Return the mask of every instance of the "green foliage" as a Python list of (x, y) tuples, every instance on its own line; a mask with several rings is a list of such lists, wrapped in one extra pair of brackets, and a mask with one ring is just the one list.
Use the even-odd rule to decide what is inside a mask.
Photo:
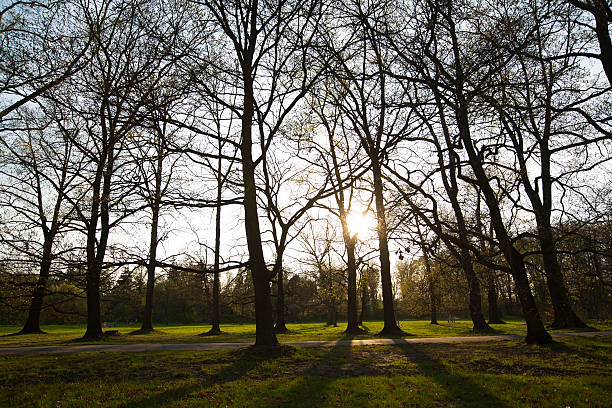
[(435, 297), (437, 302), (438, 316), (441, 321), (448, 315), (458, 315), (467, 316), (468, 300), (469, 289), (462, 271), (459, 267), (452, 266), (452, 260), (449, 255), (448, 264), (438, 261), (431, 263), (431, 277), (427, 276), (424, 258), (420, 257), (410, 262), (398, 262), (396, 274), (399, 286), (398, 314), (413, 318), (425, 318), (430, 311), (430, 302), (428, 288), (428, 279), (434, 279)]
[(287, 305), (286, 320), (291, 321), (301, 321), (312, 318), (315, 312), (316, 304), (316, 293), (317, 289), (316, 284), (313, 280), (304, 277), (300, 275), (294, 274), (289, 278), (285, 287), (286, 293), (286, 301)]

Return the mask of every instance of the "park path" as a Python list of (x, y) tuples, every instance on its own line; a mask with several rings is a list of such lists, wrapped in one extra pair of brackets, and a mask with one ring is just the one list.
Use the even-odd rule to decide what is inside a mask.
[[(78, 345), (43, 346), (0, 348), (0, 356), (42, 354), (56, 354), (90, 352), (132, 352), (155, 351), (196, 351), (234, 349), (249, 347), (253, 343), (201, 343), (167, 344), (146, 343), (148, 344)], [(324, 341), (294, 341), (284, 342), (280, 344), (304, 347), (318, 347), (341, 346), (357, 347), (371, 345), (397, 345), (418, 343), (423, 344), (448, 343), (462, 343), (516, 340), (524, 339), (523, 335), (500, 335), (457, 337), (415, 338), (385, 339), (342, 340)], [(598, 331), (596, 332), (582, 332), (550, 333), (553, 338), (568, 337), (577, 337), (599, 335), (612, 335), (612, 331)]]

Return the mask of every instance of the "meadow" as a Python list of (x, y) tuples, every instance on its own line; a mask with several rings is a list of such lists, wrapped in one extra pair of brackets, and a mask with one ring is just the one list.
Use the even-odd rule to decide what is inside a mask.
[[(388, 346), (339, 346), (304, 348), (284, 345), (278, 349), (262, 350), (248, 348), (208, 351), (100, 352), (55, 355), (41, 354), (18, 356), (0, 355), (0, 407), (238, 407), (500, 407), (612, 407), (611, 336), (595, 335), (581, 338), (558, 338), (546, 346), (530, 346), (519, 340), (471, 343), (407, 344)], [(44, 326), (48, 334), (16, 336), (17, 326), (0, 326), (0, 347), (47, 345), (156, 343), (253, 342), (255, 330), (254, 324), (230, 324), (222, 326), (222, 336), (199, 336), (210, 328), (205, 325), (158, 326), (156, 332), (144, 335), (129, 334), (139, 326), (123, 325), (105, 330), (119, 330), (121, 336), (109, 336), (97, 342), (81, 342), (84, 326)], [(383, 322), (366, 322), (364, 335), (348, 336), (343, 333), (345, 324), (330, 328), (323, 323), (289, 324), (290, 333), (277, 336), (282, 341), (360, 339), (375, 338)], [(401, 321), (400, 326), (412, 337), (472, 336), (471, 321), (461, 320), (436, 326), (426, 321)], [(506, 324), (494, 325), (495, 334), (525, 334), (525, 323), (518, 319), (511, 319)], [(612, 330), (612, 321), (590, 322), (595, 330)]]
[[(211, 328), (207, 325), (158, 325), (155, 332), (147, 334), (131, 334), (139, 329), (140, 325), (119, 325), (115, 327), (106, 327), (104, 331), (117, 330), (120, 336), (109, 336), (96, 341), (81, 341), (86, 325), (61, 325), (41, 326), (47, 334), (11, 335), (21, 330), (20, 326), (0, 326), (0, 347), (40, 346), (70, 344), (99, 344), (170, 343), (240, 342), (255, 342), (255, 324), (226, 324), (221, 326), (223, 334), (216, 336), (201, 336)], [(366, 321), (362, 327), (367, 332), (359, 335), (348, 335), (344, 333), (347, 323), (339, 322), (337, 327), (327, 326), (323, 323), (303, 323), (287, 324), (290, 333), (277, 335), (279, 342), (292, 341), (361, 339), (375, 338), (377, 333), (382, 329), (382, 321)], [(460, 320), (450, 323), (441, 320), (439, 325), (431, 325), (428, 320), (405, 320), (399, 322), (400, 327), (407, 333), (407, 337), (438, 337), (479, 335), (472, 332), (472, 322), (468, 320)], [(526, 326), (523, 319), (506, 319), (506, 324), (491, 325), (494, 330), (491, 334), (526, 334)], [(612, 321), (591, 321), (590, 326), (597, 330), (612, 330)]]
[(563, 338), (545, 346), (530, 346), (520, 341), (448, 344), (406, 344), (399, 346), (383, 346), (303, 348), (284, 346), (272, 352), (261, 352), (248, 348), (238, 350), (122, 353), (83, 353), (60, 355), (0, 356), (0, 407), (226, 407), (497, 407), (612, 407), (610, 360), (612, 344), (610, 336), (591, 336), (580, 338)]

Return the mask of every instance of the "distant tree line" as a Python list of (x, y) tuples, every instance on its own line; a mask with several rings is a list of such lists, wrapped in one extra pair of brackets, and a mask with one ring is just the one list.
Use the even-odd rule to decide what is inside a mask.
[[(210, 275), (170, 270), (155, 285), (153, 316), (156, 324), (209, 324), (213, 321), (212, 288), (213, 283)], [(336, 296), (330, 296), (330, 288), (326, 286), (327, 282), (307, 275), (286, 273), (285, 296), (287, 307), (285, 317), (288, 322), (326, 322), (330, 325), (337, 325), (339, 320), (346, 320), (346, 311), (343, 306), (346, 302), (345, 287), (340, 287)], [(142, 323), (144, 306), (146, 301), (146, 280), (144, 274), (125, 271), (104, 292), (101, 298), (101, 317), (104, 325)], [(87, 310), (86, 300), (75, 286), (59, 279), (51, 279), (50, 292), (46, 300), (46, 308), (41, 317), (41, 324), (82, 324), (86, 322)], [(222, 284), (220, 290), (220, 320), (225, 323), (251, 323), (255, 316), (252, 286), (246, 270), (240, 270), (233, 278)], [(27, 316), (30, 282), (21, 293), (10, 293), (6, 289), (12, 285), (3, 284), (0, 292), (3, 302), (0, 324), (21, 325)], [(359, 289), (361, 296), (365, 296), (363, 313), (367, 319), (380, 318), (382, 313), (378, 299), (376, 274), (371, 274), (371, 279), (360, 284)], [(342, 276), (337, 276), (338, 282), (342, 282)]]

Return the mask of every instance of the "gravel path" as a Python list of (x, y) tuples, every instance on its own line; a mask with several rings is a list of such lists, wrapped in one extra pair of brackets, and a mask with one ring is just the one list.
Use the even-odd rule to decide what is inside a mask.
[[(235, 349), (247, 347), (252, 343), (199, 343), (177, 344), (163, 344), (149, 343), (147, 344), (80, 345), (40, 346), (9, 348), (0, 348), (0, 355), (6, 356), (15, 355), (48, 354), (55, 354), (89, 352), (136, 352), (169, 350), (188, 351)], [(448, 337), (426, 338), (376, 339), (352, 340), (320, 341), (298, 341), (282, 342), (283, 345), (290, 345), (304, 347), (317, 347), (346, 346), (355, 347), (369, 345), (385, 345), (419, 343), (429, 344), (440, 343), (459, 343), (516, 340), (524, 339), (524, 335), (492, 335), (490, 336)], [(612, 335), (612, 331), (600, 331), (596, 332), (581, 332), (551, 333), (551, 337), (577, 337), (599, 335)]]

